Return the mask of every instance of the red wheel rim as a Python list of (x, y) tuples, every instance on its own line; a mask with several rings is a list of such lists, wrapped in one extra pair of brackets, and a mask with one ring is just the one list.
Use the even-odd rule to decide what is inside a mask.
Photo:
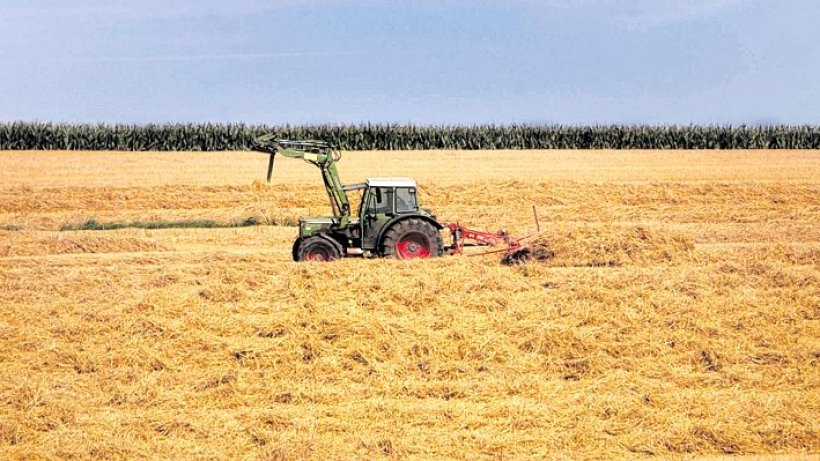
[(314, 249), (309, 251), (306, 259), (309, 261), (330, 261), (330, 254), (326, 249), (322, 248), (317, 248), (319, 249)]
[(411, 233), (402, 237), (396, 245), (397, 253), (400, 259), (404, 259), (427, 258), (431, 256), (431, 250), (429, 240), (427, 237), (419, 233)]

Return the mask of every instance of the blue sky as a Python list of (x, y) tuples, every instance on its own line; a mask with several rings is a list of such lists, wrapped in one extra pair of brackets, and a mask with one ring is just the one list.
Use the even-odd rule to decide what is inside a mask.
[(0, 4), (0, 121), (130, 122), (360, 123), (365, 122), (470, 124), (481, 123), (652, 123), (820, 123), (820, 3), (815, 0), (513, 0), (501, 1), (237, 0), (233, 1), (3, 0)]

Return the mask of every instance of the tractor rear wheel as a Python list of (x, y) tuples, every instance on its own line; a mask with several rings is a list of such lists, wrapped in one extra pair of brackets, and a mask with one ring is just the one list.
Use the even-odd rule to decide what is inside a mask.
[(322, 237), (315, 236), (302, 240), (295, 252), (298, 261), (332, 261), (341, 258), (341, 253), (336, 245)]
[(437, 257), (443, 255), (443, 243), (438, 230), (433, 224), (421, 219), (411, 218), (396, 223), (386, 232), (382, 242), (382, 256), (398, 259), (411, 259)]

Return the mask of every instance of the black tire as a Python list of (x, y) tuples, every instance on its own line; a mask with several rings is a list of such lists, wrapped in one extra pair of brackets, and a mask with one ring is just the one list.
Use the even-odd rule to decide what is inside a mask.
[(296, 239), (292, 247), (292, 257), (294, 261), (300, 261), (299, 256), (299, 250), (302, 242), (302, 238), (301, 237)]
[(313, 236), (301, 241), (296, 252), (297, 261), (333, 261), (341, 258), (341, 252), (338, 245), (324, 238), (317, 236)]
[(444, 245), (438, 229), (428, 221), (416, 218), (410, 218), (401, 221), (391, 226), (384, 235), (381, 246), (381, 256), (399, 259), (410, 259), (436, 257), (442, 256)]

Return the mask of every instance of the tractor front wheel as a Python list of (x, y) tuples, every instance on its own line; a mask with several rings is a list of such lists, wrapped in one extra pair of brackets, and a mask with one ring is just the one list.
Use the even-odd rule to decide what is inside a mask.
[(300, 255), (299, 250), (303, 239), (301, 237), (296, 239), (292, 247), (292, 255), (293, 261), (300, 261)]
[(399, 222), (394, 225), (386, 232), (382, 244), (382, 256), (398, 259), (411, 259), (437, 257), (443, 255), (443, 243), (437, 228), (430, 223), (421, 219), (411, 218)]
[(297, 261), (332, 261), (341, 258), (341, 253), (336, 245), (322, 237), (315, 236), (302, 240), (294, 254), (297, 258)]

